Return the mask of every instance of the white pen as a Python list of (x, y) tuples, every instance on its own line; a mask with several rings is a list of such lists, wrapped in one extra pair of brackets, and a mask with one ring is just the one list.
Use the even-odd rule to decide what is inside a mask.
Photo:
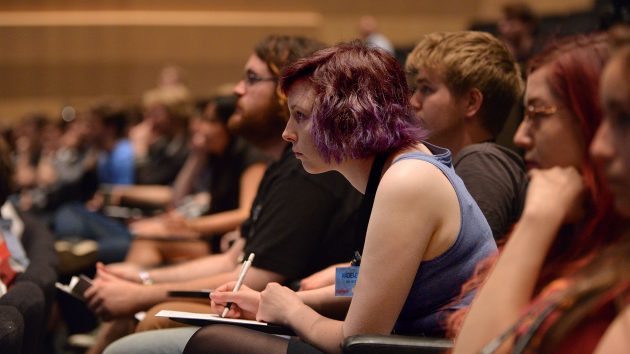
[[(251, 265), (255, 255), (254, 253), (250, 253), (248, 259), (244, 262), (242, 267), (238, 278), (234, 288), (232, 292), (234, 293), (238, 292), (243, 282), (247, 272)], [(230, 309), (232, 303), (231, 302), (227, 304), (222, 313), (221, 316), (223, 318), (226, 316)]]

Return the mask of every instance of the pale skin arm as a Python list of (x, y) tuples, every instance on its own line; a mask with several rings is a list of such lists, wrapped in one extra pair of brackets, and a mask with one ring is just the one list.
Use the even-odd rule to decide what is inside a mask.
[(186, 281), (214, 275), (220, 273), (232, 271), (238, 264), (237, 258), (241, 253), (245, 241), (241, 239), (230, 249), (225, 253), (218, 255), (210, 255), (197, 259), (182, 263), (150, 270), (149, 274), (152, 280), (158, 283)]
[(266, 169), (266, 164), (260, 163), (249, 166), (242, 174), (240, 180), (240, 196), (238, 209), (217, 213), (187, 221), (187, 226), (194, 231), (200, 232), (203, 234), (213, 234), (224, 233), (233, 230), (239, 226), (249, 215), (252, 204), (257, 192), (258, 187)]
[[(536, 282), (546, 255), (561, 225), (575, 213), (574, 207), (581, 205), (582, 195), (584, 188), (582, 178), (574, 168), (555, 168), (548, 170), (535, 170), (530, 173), (531, 179), (522, 218), (516, 226), (499, 259), (471, 306), (470, 311), (456, 340), (454, 353), (476, 353), (493, 339), (503, 332), (516, 321), (524, 308), (530, 303)], [(508, 340), (497, 352), (502, 353), (509, 351), (512, 340)]]
[(34, 186), (36, 182), (36, 167), (31, 166), (29, 156), (32, 148), (31, 146), (30, 139), (26, 137), (21, 137), (16, 140), (16, 153), (15, 166), (14, 179), (16, 182), (18, 188), (28, 188)]
[(630, 352), (630, 306), (626, 306), (624, 310), (613, 322), (606, 331), (600, 342), (596, 348), (594, 354), (622, 354)]
[[(244, 239), (240, 238), (240, 232), (236, 230), (227, 234), (236, 234), (237, 239), (233, 245), (222, 254), (214, 255), (209, 255), (185, 262), (159, 268), (153, 268), (148, 272), (150, 277), (153, 282), (174, 282), (188, 280), (223, 272), (230, 271), (237, 265), (237, 260), (243, 249), (245, 243)], [(135, 282), (142, 282), (139, 273), (148, 269), (139, 264), (148, 264), (143, 262), (136, 263), (133, 258), (134, 256), (133, 251), (141, 252), (145, 250), (132, 247), (127, 257), (127, 261), (119, 263), (111, 263), (106, 266), (107, 271), (115, 275), (120, 278)], [(132, 246), (141, 245), (135, 242)]]
[(113, 189), (112, 194), (112, 204), (120, 204), (122, 200), (134, 203), (143, 203), (161, 207), (165, 207), (170, 204), (175, 205), (184, 197), (190, 193), (192, 182), (201, 169), (205, 166), (206, 156), (200, 153), (191, 153), (181, 170), (178, 174), (173, 187), (157, 185), (145, 186), (118, 186)]
[(132, 186), (116, 186), (112, 189), (110, 203), (117, 205), (125, 202), (130, 203), (139, 203), (146, 204), (157, 207), (164, 207), (171, 202), (173, 194), (172, 188), (168, 186), (156, 185), (136, 185)]
[(334, 295), (335, 291), (335, 284), (311, 290), (297, 292), (297, 295), (301, 300), (305, 304), (324, 316), (336, 319), (343, 319), (347, 314), (352, 298), (350, 297), (339, 297)]
[[(205, 288), (213, 289), (221, 285), (237, 279), (240, 272), (240, 264), (230, 271), (220, 273), (210, 276), (179, 282), (159, 283), (149, 287), (154, 289), (156, 294), (163, 292), (164, 294), (169, 290), (177, 289), (184, 290), (197, 290)], [(281, 281), (285, 279), (282, 275), (259, 268), (251, 266), (243, 283), (253, 289), (259, 290), (264, 288), (267, 283)], [(166, 299), (159, 299), (162, 301)]]
[(336, 267), (346, 267), (350, 265), (349, 261), (348, 263), (342, 263), (330, 266), (309, 276), (305, 278), (300, 281), (300, 290), (310, 290), (317, 289), (322, 287), (326, 287), (335, 283), (336, 271)]
[(221, 234), (233, 230), (239, 226), (249, 215), (252, 204), (257, 192), (258, 186), (265, 172), (266, 165), (261, 163), (252, 165), (245, 170), (241, 176), (240, 181), (240, 189), (239, 208), (187, 220), (176, 214), (171, 214), (171, 218), (160, 218), (157, 223), (149, 219), (149, 223), (140, 221), (136, 224), (132, 224), (131, 228), (138, 236), (158, 237), (171, 238), (175, 237), (188, 238), (198, 238), (200, 234), (212, 235)]
[[(258, 310), (261, 296), (261, 293), (244, 286), (235, 294), (232, 291), (236, 282), (232, 281), (218, 287), (213, 291), (211, 296), (213, 309), (218, 314), (222, 313), (227, 303), (234, 303), (226, 317), (252, 319), (256, 319), (256, 314)], [(340, 319), (344, 318), (351, 301), (351, 297), (334, 297), (334, 286), (308, 291), (302, 291), (295, 293), (302, 302), (322, 315)]]
[[(256, 319), (290, 326), (304, 340), (327, 352), (338, 353), (344, 338), (352, 335), (366, 333), (390, 333), (403, 305), (422, 259), (432, 253), (440, 254), (452, 244), (459, 229), (459, 209), (455, 193), (445, 176), (431, 165), (413, 160), (396, 163), (397, 168), (388, 170), (379, 186), (368, 228), (360, 273), (348, 314), (344, 322), (323, 317), (303, 302), (297, 294), (277, 284), (269, 284), (262, 294)], [(442, 245), (434, 249), (433, 243)], [(373, 312), (378, 308), (378, 316)]]
[(147, 155), (151, 141), (155, 138), (152, 132), (152, 126), (151, 122), (147, 120), (143, 120), (143, 121), (130, 128), (129, 137), (132, 143), (134, 153), (134, 157), (137, 159), (145, 157)]
[(35, 175), (36, 184), (39, 186), (47, 186), (52, 184), (56, 182), (58, 178), (57, 172), (55, 171), (52, 160), (53, 160), (54, 152), (47, 152), (41, 156), (40, 160), (36, 168)]
[[(149, 285), (142, 285), (122, 279), (106, 271), (104, 267), (100, 265), (97, 276), (92, 285), (85, 293), (88, 306), (98, 316), (105, 320), (129, 316), (138, 311), (146, 310), (152, 306), (168, 300), (168, 290), (187, 290), (212, 289), (237, 278), (240, 272), (240, 266), (228, 272), (224, 272), (201, 278), (180, 282), (174, 282)], [(255, 267), (251, 267), (243, 283), (254, 289), (262, 289), (269, 282), (286, 280), (282, 275)]]

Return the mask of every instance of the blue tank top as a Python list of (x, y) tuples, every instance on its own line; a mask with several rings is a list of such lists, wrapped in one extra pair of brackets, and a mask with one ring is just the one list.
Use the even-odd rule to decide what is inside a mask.
[(471, 277), (477, 263), (497, 250), (490, 228), (483, 214), (452, 167), (450, 150), (424, 143), (433, 154), (433, 156), (418, 152), (409, 153), (400, 156), (394, 162), (409, 159), (421, 160), (432, 164), (441, 170), (448, 179), (455, 190), (460, 205), (461, 225), (457, 238), (451, 247), (439, 256), (431, 260), (421, 262), (408, 296), (394, 327), (394, 333), (412, 335), (440, 336), (444, 334), (446, 317), (450, 313), (469, 304), (474, 294), (470, 294), (460, 301), (454, 303), (461, 290), (461, 286)]

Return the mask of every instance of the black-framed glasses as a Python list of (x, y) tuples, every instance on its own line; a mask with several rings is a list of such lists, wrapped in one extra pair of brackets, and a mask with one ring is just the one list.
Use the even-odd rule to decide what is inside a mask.
[(558, 107), (554, 105), (545, 106), (541, 106), (527, 105), (525, 108), (524, 117), (526, 121), (535, 123), (539, 121), (544, 118), (550, 117), (558, 111)]
[(260, 82), (267, 81), (275, 81), (278, 79), (274, 77), (261, 77), (252, 71), (247, 71), (244, 76), (243, 79), (244, 83), (249, 87), (254, 85)]

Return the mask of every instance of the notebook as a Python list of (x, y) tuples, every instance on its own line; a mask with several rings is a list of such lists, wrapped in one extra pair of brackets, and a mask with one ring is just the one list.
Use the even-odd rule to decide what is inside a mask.
[(161, 317), (166, 317), (178, 322), (196, 326), (204, 326), (212, 324), (224, 324), (235, 325), (255, 330), (266, 333), (288, 335), (296, 335), (290, 328), (274, 324), (252, 320), (225, 318), (221, 318), (218, 314), (199, 313), (178, 311), (162, 310), (155, 315)]

